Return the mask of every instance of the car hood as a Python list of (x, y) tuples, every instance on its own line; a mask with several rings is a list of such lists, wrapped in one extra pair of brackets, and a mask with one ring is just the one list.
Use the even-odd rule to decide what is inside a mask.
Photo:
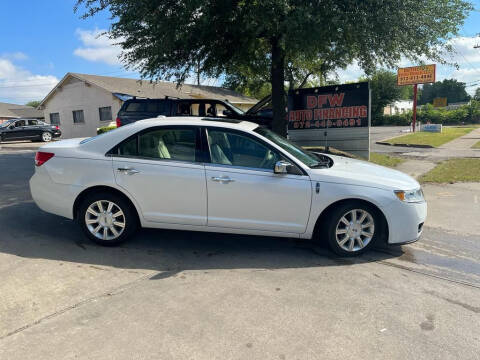
[(352, 159), (338, 156), (328, 155), (335, 162), (331, 168), (310, 169), (312, 179), (318, 181), (326, 181), (330, 182), (363, 186), (379, 188), (387, 190), (409, 190), (421, 187), (418, 182), (410, 176), (402, 172), (388, 168), (365, 161)]

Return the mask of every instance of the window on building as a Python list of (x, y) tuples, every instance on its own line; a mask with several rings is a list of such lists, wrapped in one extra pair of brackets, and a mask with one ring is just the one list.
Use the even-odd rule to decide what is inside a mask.
[(112, 119), (112, 113), (110, 105), (109, 107), (100, 107), (99, 110), (100, 121), (111, 121)]
[(60, 118), (59, 113), (50, 113), (50, 123), (53, 125), (60, 125)]
[(77, 110), (72, 112), (73, 114), (73, 123), (75, 124), (84, 123), (84, 114), (83, 110)]

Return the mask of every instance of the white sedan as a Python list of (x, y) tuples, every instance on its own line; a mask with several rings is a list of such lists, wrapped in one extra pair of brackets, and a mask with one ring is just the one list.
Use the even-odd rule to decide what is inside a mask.
[(140, 226), (144, 227), (290, 237), (327, 241), (333, 251), (342, 256), (357, 255), (372, 247), (376, 241), (397, 244), (416, 241), (421, 234), (427, 211), (427, 206), (418, 182), (403, 173), (366, 162), (334, 156), (309, 153), (265, 128), (249, 122), (207, 118), (159, 118), (140, 121), (92, 138), (63, 140), (41, 147), (36, 155), (36, 171), (30, 182), (32, 197), (41, 209), (79, 222), (87, 237), (101, 245), (114, 245), (126, 240)]

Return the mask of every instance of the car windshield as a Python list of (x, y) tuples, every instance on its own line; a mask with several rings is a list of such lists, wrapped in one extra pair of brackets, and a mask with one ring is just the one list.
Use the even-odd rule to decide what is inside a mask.
[(264, 127), (260, 127), (254, 130), (257, 133), (263, 136), (277, 145), (300, 161), (306, 165), (311, 168), (319, 167), (325, 165), (321, 162), (320, 162), (317, 156), (304, 150), (300, 147), (294, 144), (285, 138)]
[(0, 128), (2, 128), (7, 127), (15, 121), (13, 120), (9, 120), (0, 124)]

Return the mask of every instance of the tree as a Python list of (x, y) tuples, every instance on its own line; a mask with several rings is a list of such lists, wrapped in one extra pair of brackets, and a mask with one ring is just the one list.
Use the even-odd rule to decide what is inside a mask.
[(371, 96), (371, 111), (372, 119), (376, 119), (383, 114), (383, 109), (389, 104), (401, 99), (405, 94), (404, 87), (397, 86), (397, 75), (391, 71), (385, 70), (378, 70), (371, 75), (370, 77), (361, 79), (360, 80), (370, 82)]
[(465, 102), (470, 100), (470, 96), (466, 91), (466, 84), (458, 81), (454, 79), (445, 79), (441, 82), (436, 82), (432, 84), (424, 84), (421, 96), (417, 102), (422, 105), (429, 103), (433, 103), (433, 100), (438, 97), (446, 97), (449, 104), (450, 103)]
[(40, 105), (41, 101), (37, 100), (32, 100), (34, 101), (30, 101), (24, 105), (29, 106), (36, 108)]
[(478, 87), (475, 92), (474, 96), (474, 100), (479, 101), (480, 101), (480, 87)]
[(286, 134), (284, 86), (289, 62), (304, 61), (309, 63), (333, 59), (334, 63), (343, 64), (355, 58), (363, 69), (370, 71), (378, 64), (392, 67), (404, 56), (411, 60), (418, 60), (421, 56), (441, 62), (443, 52), (451, 49), (445, 40), (457, 34), (457, 28), (473, 8), (466, 0), (372, 0), (368, 1), (350, 0), (324, 0), (320, 1), (280, 0), (78, 0), (74, 10), (85, 5), (85, 18), (107, 8), (111, 13), (112, 24), (109, 33), (124, 49), (122, 58), (129, 68), (136, 68), (143, 77), (168, 79), (175, 78), (180, 84), (190, 76), (201, 58), (201, 71), (208, 76), (219, 76), (239, 67), (259, 68), (263, 71), (267, 65), (272, 90), (273, 118), (273, 129), (280, 134)]

